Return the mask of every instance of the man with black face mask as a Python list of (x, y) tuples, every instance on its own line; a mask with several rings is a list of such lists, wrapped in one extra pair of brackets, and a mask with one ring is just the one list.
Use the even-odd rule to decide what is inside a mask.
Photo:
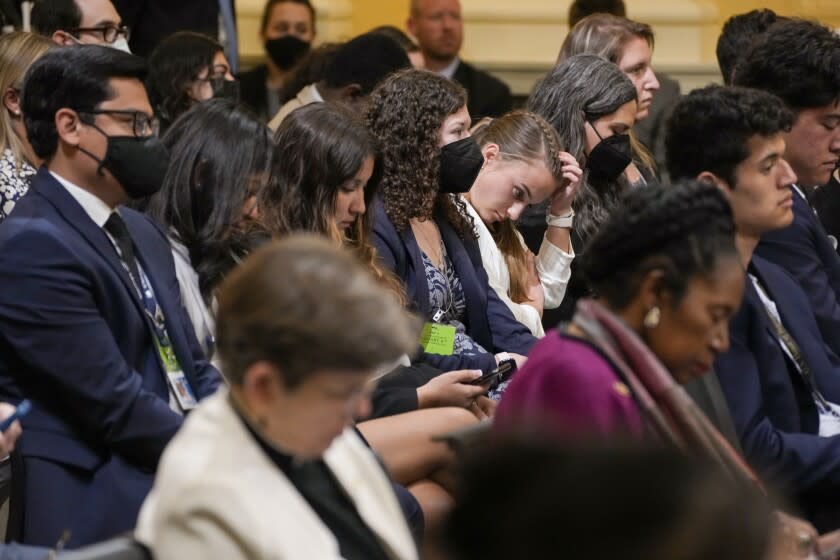
[(284, 79), (291, 69), (306, 55), (315, 37), (315, 9), (309, 0), (268, 0), (262, 15), (259, 37), (264, 46), (267, 58), (266, 63), (241, 74), (241, 100), (264, 119), (268, 120), (278, 112), (282, 105), (280, 95)]
[(45, 163), (33, 180), (31, 189), (0, 228), (0, 348), (0, 401), (17, 402), (26, 396), (33, 405), (22, 423), (28, 437), (18, 447), (23, 467), (22, 476), (14, 475), (23, 502), (12, 506), (12, 517), (21, 516), (22, 534), (9, 536), (28, 544), (53, 545), (66, 529), (70, 531), (70, 547), (103, 540), (133, 528), (141, 502), (150, 489), (160, 455), (188, 411), (217, 388), (221, 378), (204, 357), (183, 310), (171, 254), (165, 235), (144, 216), (121, 206), (130, 199), (147, 196), (159, 188), (167, 168), (168, 154), (156, 135), (157, 125), (143, 85), (144, 65), (140, 58), (104, 47), (86, 46), (50, 52), (35, 63), (26, 76), (22, 101), (27, 135), (34, 151)]

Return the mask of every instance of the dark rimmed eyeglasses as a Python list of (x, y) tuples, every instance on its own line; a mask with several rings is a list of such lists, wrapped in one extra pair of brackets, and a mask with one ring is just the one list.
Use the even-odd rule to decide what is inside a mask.
[(158, 136), (160, 128), (160, 120), (155, 116), (149, 117), (147, 114), (140, 111), (126, 110), (113, 110), (100, 109), (94, 110), (77, 111), (81, 114), (96, 115), (102, 114), (122, 116), (127, 123), (129, 117), (131, 118), (132, 128), (134, 136), (141, 138), (151, 136)]
[(74, 34), (85, 33), (100, 33), (104, 42), (110, 44), (114, 43), (121, 34), (128, 42), (130, 35), (130, 29), (124, 25), (119, 26), (112, 24), (94, 27), (81, 27), (68, 29), (67, 31)]

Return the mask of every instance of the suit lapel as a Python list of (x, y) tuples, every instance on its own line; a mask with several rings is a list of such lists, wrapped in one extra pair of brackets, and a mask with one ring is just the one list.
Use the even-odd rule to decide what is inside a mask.
[[(486, 295), (478, 289), (479, 283), (473, 263), (465, 244), (446, 220), (440, 218), (437, 222), (448, 254), (452, 262), (464, 293), (468, 326), (471, 333), (483, 332), (486, 321), (485, 311), (487, 306)], [(482, 337), (472, 337), (479, 343), (486, 344)]]
[(46, 167), (42, 167), (32, 182), (32, 189), (53, 205), (69, 226), (76, 230), (97, 252), (105, 260), (122, 282), (139, 313), (145, 317), (144, 308), (138, 294), (115, 249), (104, 230), (96, 225), (81, 206), (72, 196), (49, 172)]
[[(410, 261), (410, 266), (406, 267), (408, 273), (413, 267), (415, 276), (415, 296), (418, 307), (417, 311), (425, 317), (429, 316), (430, 310), (429, 293), (424, 265), (419, 245), (410, 226), (399, 234)], [(408, 278), (405, 285), (409, 285)]]

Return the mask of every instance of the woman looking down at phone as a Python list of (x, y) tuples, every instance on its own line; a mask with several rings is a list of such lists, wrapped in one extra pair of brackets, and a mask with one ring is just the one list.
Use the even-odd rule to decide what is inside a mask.
[[(464, 196), (469, 214), (475, 223), (481, 256), (491, 287), (519, 321), (529, 328), (535, 336), (542, 337), (544, 332), (541, 320), (544, 308), (557, 308), (563, 300), (571, 272), (570, 266), (574, 255), (570, 237), (574, 213), (571, 205), (583, 174), (574, 157), (562, 151), (559, 137), (550, 124), (534, 113), (515, 111), (478, 127), (473, 134), (482, 152), (485, 162), (472, 188)], [(530, 252), (514, 223), (527, 207), (549, 200), (548, 227), (537, 256)]]

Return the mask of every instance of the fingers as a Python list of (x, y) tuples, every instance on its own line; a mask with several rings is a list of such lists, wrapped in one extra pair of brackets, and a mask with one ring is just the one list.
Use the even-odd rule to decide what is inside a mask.
[(438, 376), (440, 378), (445, 378), (447, 382), (456, 383), (465, 383), (479, 378), (482, 374), (481, 370), (458, 370), (444, 373)]
[(470, 405), (467, 408), (480, 420), (484, 420), (490, 417), (487, 414), (476, 401), (472, 401)]
[(481, 396), (475, 401), (478, 407), (483, 411), (485, 415), (489, 417), (493, 417), (498, 403), (490, 398), (485, 396)]

